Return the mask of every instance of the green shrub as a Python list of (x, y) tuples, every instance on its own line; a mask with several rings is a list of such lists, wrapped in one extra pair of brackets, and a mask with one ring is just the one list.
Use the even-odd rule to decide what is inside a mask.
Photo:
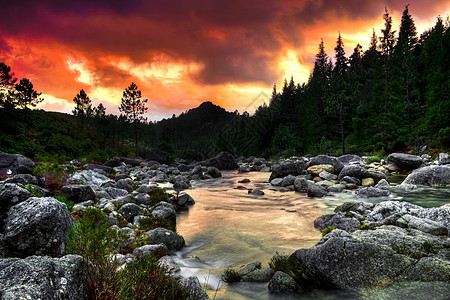
[(176, 225), (172, 222), (162, 217), (156, 217), (151, 216), (139, 219), (139, 229), (147, 231), (150, 230), (154, 229), (158, 227), (162, 227), (173, 231), (176, 231)]
[(151, 191), (150, 195), (150, 199), (151, 205), (155, 205), (158, 203), (162, 201), (166, 201), (166, 203), (169, 199), (170, 195), (160, 188), (155, 188)]
[(36, 197), (41, 197), (41, 196), (40, 192), (36, 190), (33, 186), (34, 185), (28, 184), (19, 184), (19, 186), (27, 190)]
[(241, 277), (238, 272), (230, 268), (227, 268), (221, 276), (221, 279), (225, 282), (230, 283), (239, 282), (241, 278)]
[(53, 197), (55, 198), (55, 199), (65, 204), (66, 204), (68, 210), (71, 212), (73, 211), (74, 203), (74, 202), (68, 199), (67, 198), (66, 196), (58, 195)]
[(271, 259), (269, 263), (269, 267), (275, 271), (281, 271), (289, 275), (298, 283), (302, 282), (302, 277), (301, 275), (304, 271), (304, 269), (297, 260), (293, 259), (290, 255), (286, 254), (281, 254), (277, 252)]
[(329, 233), (335, 229), (337, 228), (334, 226), (330, 226), (325, 228), (321, 231), (322, 236), (324, 236)]

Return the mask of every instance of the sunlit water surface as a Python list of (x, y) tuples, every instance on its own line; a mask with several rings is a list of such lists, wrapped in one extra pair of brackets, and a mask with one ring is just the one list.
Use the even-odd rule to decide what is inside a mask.
[[(174, 258), (181, 268), (180, 275), (185, 277), (195, 275), (204, 284), (210, 297), (217, 299), (290, 299), (295, 297), (284, 295), (280, 296), (268, 294), (267, 283), (242, 283), (226, 285), (219, 279), (225, 268), (239, 266), (258, 261), (265, 267), (276, 252), (289, 254), (298, 249), (311, 247), (320, 240), (321, 235), (313, 226), (313, 221), (321, 215), (332, 212), (334, 207), (346, 201), (358, 201), (352, 194), (343, 194), (321, 198), (309, 198), (302, 194), (291, 191), (283, 191), (270, 185), (268, 181), (270, 174), (262, 172), (240, 173), (233, 171), (225, 171), (220, 179), (206, 180), (195, 183), (193, 189), (187, 192), (195, 199), (196, 204), (179, 214), (177, 221), (177, 231), (185, 238), (186, 246)], [(322, 296), (332, 300), (351, 297), (340, 291), (330, 291)], [(448, 194), (442, 197), (442, 192), (437, 192), (435, 206), (449, 202)], [(260, 196), (249, 195), (247, 189), (261, 188), (266, 195)], [(409, 201), (417, 199), (417, 193), (412, 195), (407, 193), (402, 198)], [(323, 298), (317, 294), (301, 296), (303, 299)], [(237, 183), (244, 178), (250, 179), (250, 183)], [(429, 195), (425, 194), (422, 199), (429, 199)], [(392, 199), (401, 200), (400, 195)]]

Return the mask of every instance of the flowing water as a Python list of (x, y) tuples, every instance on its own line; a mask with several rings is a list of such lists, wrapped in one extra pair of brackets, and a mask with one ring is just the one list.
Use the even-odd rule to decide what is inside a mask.
[[(211, 298), (222, 299), (290, 299), (285, 296), (272, 295), (268, 293), (267, 284), (253, 283), (242, 283), (227, 285), (220, 281), (220, 276), (227, 267), (235, 268), (250, 263), (259, 261), (266, 267), (271, 258), (276, 252), (289, 254), (300, 248), (309, 248), (319, 241), (321, 234), (312, 226), (315, 218), (333, 211), (334, 207), (348, 200), (357, 201), (351, 194), (339, 194), (333, 197), (309, 198), (302, 194), (291, 191), (283, 191), (270, 185), (268, 181), (270, 174), (262, 172), (240, 173), (233, 171), (225, 171), (222, 178), (197, 182), (189, 193), (196, 201), (195, 205), (180, 213), (177, 220), (177, 231), (185, 238), (186, 246), (177, 255), (175, 259), (181, 268), (180, 275), (185, 277), (194, 275), (198, 277), (201, 283), (209, 287), (208, 293)], [(350, 297), (338, 291), (326, 293), (327, 299), (337, 299)], [(263, 190), (266, 195), (258, 196), (248, 194), (247, 188), (258, 188)], [(250, 183), (237, 183), (244, 178), (250, 179)], [(310, 298), (317, 298), (317, 293)], [(306, 295), (301, 299), (309, 299)], [(408, 193), (403, 197), (408, 198)]]

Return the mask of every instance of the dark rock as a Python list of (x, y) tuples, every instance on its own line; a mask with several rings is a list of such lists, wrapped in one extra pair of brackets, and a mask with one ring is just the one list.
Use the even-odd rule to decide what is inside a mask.
[(114, 157), (103, 164), (104, 166), (111, 167), (111, 168), (118, 167), (122, 165), (122, 162), (120, 158), (118, 157)]
[(238, 165), (235, 160), (234, 156), (227, 152), (220, 152), (220, 153), (213, 157), (203, 162), (204, 165), (207, 166), (211, 167), (215, 167), (220, 170), (231, 170), (238, 169)]
[(402, 153), (392, 153), (387, 156), (388, 163), (393, 163), (403, 169), (408, 170), (415, 169), (421, 166), (423, 162), (421, 157), (420, 156)]
[(188, 289), (194, 296), (195, 294), (195, 299), (204, 300), (209, 300), (210, 298), (207, 294), (203, 289), (197, 277), (193, 276), (189, 276), (191, 277), (181, 279), (179, 282), (180, 286), (181, 286)]
[(11, 154), (5, 153), (0, 151), (0, 176), (8, 175), (25, 174), (31, 174), (36, 165), (35, 163), (21, 155), (15, 154)]
[(120, 189), (125, 190), (128, 192), (132, 192), (133, 190), (133, 189), (128, 180), (124, 179), (121, 179), (116, 182), (116, 188)]
[(308, 166), (309, 167), (316, 165), (333, 165), (334, 169), (334, 174), (338, 175), (344, 167), (344, 165), (338, 158), (325, 155), (319, 155), (314, 157), (309, 161)]
[(130, 179), (129, 178), (131, 177), (127, 174), (118, 173), (120, 174), (116, 174), (114, 179), (115, 179), (116, 182), (120, 180)]
[(246, 282), (258, 282), (262, 283), (265, 282), (269, 282), (276, 272), (270, 268), (264, 268), (262, 269), (257, 269), (241, 277), (241, 281)]
[(93, 164), (88, 164), (85, 169), (88, 170), (101, 170), (107, 173), (108, 174), (113, 172), (113, 168), (110, 167), (105, 165)]
[(322, 197), (326, 195), (327, 193), (326, 189), (319, 185), (315, 184), (308, 184), (307, 196), (310, 197)]
[(146, 163), (146, 161), (142, 159), (133, 158), (129, 158), (123, 157), (121, 159), (125, 164), (130, 165), (134, 167), (140, 166), (142, 162), (143, 163)]
[(161, 217), (171, 221), (175, 224), (176, 224), (176, 210), (174, 206), (171, 204), (163, 201), (158, 203), (156, 207), (153, 209), (152, 214), (155, 217)]
[(248, 193), (253, 195), (260, 196), (265, 195), (265, 193), (260, 189), (252, 189), (254, 190), (249, 190)]
[(273, 179), (278, 178), (283, 178), (289, 175), (298, 175), (302, 174), (302, 172), (306, 170), (306, 163), (304, 159), (303, 158), (299, 158), (299, 159), (280, 160), (274, 163), (271, 167), (272, 173), (269, 180), (271, 182)]
[(440, 166), (429, 166), (414, 170), (411, 174), (408, 175), (406, 179), (402, 182), (401, 186), (407, 184), (422, 185), (439, 187), (440, 186), (444, 187), (446, 186), (450, 186), (450, 165), (444, 165)]
[(237, 271), (238, 273), (241, 277), (247, 275), (252, 272), (261, 268), (261, 262), (256, 262), (248, 264), (241, 268)]
[(85, 271), (84, 259), (80, 256), (74, 255), (67, 255), (60, 258), (52, 258), (45, 256), (31, 256), (24, 259), (10, 258), (0, 259), (0, 291), (1, 299), (56, 299), (79, 300), (89, 299), (89, 288), (87, 275)]
[(129, 220), (131, 220), (136, 216), (141, 214), (142, 212), (142, 210), (137, 204), (133, 203), (127, 203), (123, 205), (122, 205), (119, 210), (118, 212), (125, 218)]
[(361, 198), (383, 197), (386, 197), (390, 195), (390, 193), (388, 190), (384, 190), (372, 187), (365, 187), (358, 190), (357, 196)]
[(348, 165), (343, 168), (339, 174), (338, 179), (339, 181), (343, 180), (344, 177), (348, 176), (357, 178), (361, 180), (364, 178), (370, 177), (367, 170), (363, 167), (358, 165)]
[(64, 254), (67, 234), (66, 231), (74, 222), (72, 217), (65, 204), (62, 203), (53, 198), (37, 198), (33, 197), (12, 207), (10, 207), (4, 228), (4, 235), (0, 237), (0, 242), (1, 252), (3, 256), (7, 256), (26, 257), (32, 255), (49, 255), (55, 257), (60, 256)]
[(269, 292), (272, 293), (276, 293), (293, 292), (299, 289), (299, 288), (292, 277), (285, 273), (281, 271), (277, 271), (273, 276), (268, 285)]
[(169, 251), (177, 251), (181, 249), (185, 244), (184, 238), (176, 233), (170, 230), (160, 227), (150, 230), (146, 232), (147, 236), (147, 240), (149, 244), (164, 244)]
[(249, 183), (252, 181), (250, 179), (246, 178), (237, 182), (240, 183)]
[(60, 191), (60, 195), (67, 197), (67, 198), (75, 203), (78, 203), (90, 200), (95, 200), (96, 196), (96, 194), (92, 187), (88, 185), (67, 185), (62, 187)]
[(357, 178), (349, 176), (345, 176), (340, 179), (339, 180), (339, 181), (353, 184), (360, 186), (361, 184), (361, 180)]
[(303, 193), (307, 193), (308, 191), (308, 186), (314, 183), (307, 182), (309, 181), (304, 178), (297, 178), (294, 182), (294, 187), (296, 192)]
[(157, 149), (153, 150), (147, 150), (141, 152), (139, 155), (141, 157), (145, 160), (150, 161), (156, 161), (160, 163), (168, 163), (169, 161), (169, 155), (165, 152), (161, 150)]
[(111, 199), (115, 199), (121, 197), (127, 196), (129, 195), (128, 191), (127, 191), (123, 189), (116, 188), (110, 187), (106, 188), (105, 189), (105, 190), (109, 195)]
[(282, 183), (281, 181), (281, 186), (284, 187), (290, 186), (295, 184), (294, 183), (296, 179), (296, 177), (292, 175), (287, 175), (289, 176), (284, 177)]
[(0, 232), (3, 232), (3, 228), (6, 217), (7, 219), (7, 214), (10, 208), (15, 205), (24, 201), (33, 196), (28, 190), (22, 188), (15, 184), (9, 183), (5, 183), (0, 191)]
[(155, 244), (151, 245), (145, 245), (137, 248), (133, 250), (133, 255), (137, 257), (137, 258), (142, 257), (152, 258), (155, 257), (158, 259), (168, 254), (168, 248), (163, 244)]
[(339, 157), (338, 156), (339, 161), (345, 165), (354, 164), (362, 162), (362, 158), (359, 156), (358, 155), (346, 154), (347, 155), (343, 155)]
[(323, 215), (315, 219), (314, 226), (317, 230), (321, 231), (328, 227), (333, 226), (339, 229), (344, 230), (348, 232), (352, 232), (360, 229), (361, 223), (356, 219), (352, 217), (346, 217), (343, 212), (338, 212), (334, 214), (329, 214)]
[(215, 167), (210, 166), (210, 167), (207, 168), (207, 174), (208, 174), (213, 178), (218, 178), (222, 176), (221, 172), (220, 171), (220, 170)]
[(195, 202), (193, 198), (188, 194), (184, 192), (182, 193), (181, 193), (177, 196), (175, 196), (172, 198), (176, 205), (183, 207), (184, 207), (195, 204)]
[(30, 174), (17, 174), (12, 177), (5, 180), (4, 183), (13, 183), (26, 185), (29, 184), (34, 185), (38, 185), (38, 179), (34, 176)]
[(140, 204), (149, 205), (151, 200), (151, 197), (146, 193), (140, 193), (135, 196), (135, 198), (137, 203)]
[(181, 172), (190, 172), (194, 167), (193, 165), (189, 165), (181, 164), (177, 166), (178, 170)]

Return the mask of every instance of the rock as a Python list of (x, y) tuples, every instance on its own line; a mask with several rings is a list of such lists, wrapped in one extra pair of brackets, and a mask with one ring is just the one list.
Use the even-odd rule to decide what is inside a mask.
[(22, 188), (15, 184), (9, 183), (5, 183), (0, 191), (0, 232), (3, 232), (3, 228), (4, 222), (7, 216), (7, 214), (10, 208), (11, 207), (24, 201), (33, 196), (28, 190)]
[(269, 179), (270, 183), (273, 179), (278, 178), (283, 178), (288, 175), (301, 175), (304, 170), (306, 170), (306, 163), (304, 159), (303, 158), (299, 158), (299, 159), (280, 160), (274, 163), (271, 167), (272, 173)]
[(347, 176), (358, 178), (360, 180), (364, 179), (362, 178), (370, 177), (368, 174), (367, 170), (363, 167), (358, 165), (348, 165), (343, 168), (339, 174), (338, 179), (339, 181), (343, 180), (344, 177)]
[(161, 217), (170, 221), (174, 224), (176, 224), (176, 209), (172, 204), (162, 201), (157, 204), (157, 206), (153, 209), (152, 214), (155, 217)]
[(400, 171), (401, 169), (402, 168), (393, 163), (390, 163), (386, 165), (386, 169), (391, 172)]
[(338, 176), (327, 171), (323, 171), (318, 174), (320, 178), (323, 178), (321, 179), (332, 181), (330, 180), (335, 180), (339, 177)]
[(128, 165), (136, 167), (141, 165), (141, 163), (143, 163), (147, 162), (141, 159), (136, 158), (132, 158), (122, 157), (121, 160), (127, 165)]
[(386, 197), (390, 195), (390, 193), (388, 190), (384, 190), (372, 187), (365, 187), (358, 190), (357, 197), (363, 198), (382, 197)]
[(114, 183), (114, 181), (106, 176), (99, 173), (93, 170), (82, 170), (84, 171), (77, 172), (73, 174), (69, 177), (69, 183), (76, 184), (80, 184), (94, 186), (99, 187), (108, 183)]
[(166, 270), (166, 272), (172, 274), (177, 272), (180, 271), (180, 268), (171, 256), (166, 255), (166, 256), (161, 257), (158, 261), (158, 265), (162, 268)]
[(108, 174), (113, 173), (113, 168), (112, 168), (108, 166), (96, 164), (88, 164), (85, 169), (86, 170), (101, 170), (105, 172)]
[(60, 258), (51, 258), (47, 256), (31, 256), (24, 259), (10, 258), (6, 258), (0, 259), (0, 283), (1, 299), (52, 299), (85, 300), (89, 299), (89, 288), (87, 275), (85, 271), (84, 259), (80, 256), (74, 255), (67, 255)]
[(252, 168), (251, 166), (247, 164), (242, 164), (244, 165), (240, 165), (239, 168), (239, 172), (251, 172)]
[(5, 153), (0, 151), (0, 176), (8, 175), (25, 174), (31, 174), (35, 167), (35, 163), (21, 155), (15, 154), (11, 154)]
[(184, 207), (195, 204), (195, 200), (188, 194), (184, 192), (182, 194), (181, 192), (178, 196), (174, 196), (172, 201), (177, 205), (183, 207)]
[(140, 193), (135, 196), (135, 198), (137, 203), (140, 204), (149, 205), (151, 201), (151, 197), (146, 193)]
[(346, 154), (347, 155), (343, 155), (339, 157), (338, 156), (339, 161), (345, 165), (353, 164), (357, 164), (361, 162), (362, 162), (362, 158), (359, 156), (358, 155)]
[(67, 198), (75, 203), (78, 203), (90, 200), (95, 200), (96, 196), (96, 194), (92, 187), (88, 185), (67, 185), (62, 187), (60, 191), (60, 195), (67, 197)]
[(147, 236), (147, 240), (149, 244), (158, 244), (162, 243), (167, 247), (169, 251), (177, 251), (181, 249), (185, 244), (184, 238), (176, 233), (170, 230), (163, 228), (159, 227), (152, 230), (146, 232)]
[(258, 282), (262, 283), (265, 282), (269, 282), (276, 272), (270, 268), (265, 268), (263, 269), (257, 269), (241, 277), (241, 281), (246, 282)]
[(281, 271), (277, 271), (269, 282), (268, 287), (270, 293), (276, 293), (293, 292), (299, 289), (299, 288), (293, 278), (287, 274)]
[(325, 155), (319, 155), (317, 156), (312, 158), (308, 164), (308, 168), (309, 167), (316, 165), (332, 165), (334, 168), (334, 172), (330, 173), (338, 174), (340, 173), (344, 166), (344, 165), (340, 160), (335, 157), (333, 157)]
[(334, 185), (333, 182), (332, 182), (328, 180), (323, 180), (316, 182), (316, 185), (318, 185), (326, 189), (331, 186)]
[(187, 288), (196, 298), (194, 299), (205, 300), (209, 300), (210, 298), (207, 294), (203, 289), (197, 277), (193, 276), (189, 276), (191, 277), (181, 279), (179, 282), (180, 286)]
[(231, 170), (238, 169), (238, 165), (236, 162), (234, 156), (227, 152), (221, 152), (214, 157), (204, 161), (204, 165), (211, 167), (215, 167), (220, 170)]
[(270, 181), (271, 185), (276, 186), (281, 186), (282, 183), (284, 178), (274, 178), (274, 179)]
[(190, 171), (190, 175), (192, 176), (196, 175), (201, 176), (203, 175), (203, 170), (202, 166), (198, 165), (196, 166)]
[(120, 189), (125, 190), (128, 192), (132, 192), (133, 190), (133, 189), (129, 182), (125, 179), (119, 179), (116, 183), (116, 188)]
[(439, 153), (438, 158), (438, 159), (440, 165), (450, 164), (450, 155), (446, 153)]
[(310, 197), (322, 197), (326, 195), (327, 193), (326, 189), (316, 184), (308, 184), (307, 196)]
[(120, 158), (119, 157), (115, 157), (113, 158), (112, 158), (104, 163), (103, 165), (109, 167), (113, 168), (117, 167), (122, 166), (122, 162)]
[(437, 187), (441, 186), (443, 187), (450, 186), (450, 165), (443, 165), (441, 166), (429, 166), (414, 170), (412, 173), (407, 176), (407, 178), (403, 181), (401, 185), (407, 184), (424, 185)]
[(142, 210), (137, 204), (133, 203), (127, 203), (123, 205), (122, 205), (118, 211), (125, 219), (132, 221), (134, 217), (141, 214), (142, 212)]
[(260, 189), (252, 189), (254, 190), (249, 190), (248, 193), (253, 195), (260, 196), (265, 195), (265, 193)]
[(333, 185), (328, 187), (327, 190), (329, 192), (338, 193), (342, 192), (345, 188), (345, 185), (341, 184), (335, 184)]
[(348, 176), (345, 176), (338, 180), (341, 182), (344, 182), (354, 184), (359, 186), (360, 184), (361, 186), (361, 180), (357, 178)]
[(249, 183), (252, 181), (250, 179), (246, 178), (237, 182), (240, 183)]
[(17, 174), (12, 177), (6, 179), (3, 183), (12, 183), (26, 185), (30, 184), (33, 185), (38, 185), (38, 179), (34, 176), (30, 174)]
[(351, 190), (353, 190), (358, 189), (358, 185), (357, 185), (353, 183), (349, 183), (345, 185), (345, 188)]
[[(402, 279), (410, 281), (436, 282), (442, 281), (443, 282), (450, 283), (450, 263), (441, 259), (434, 257), (424, 257), (419, 260), (413, 267), (406, 270), (402, 275)], [(450, 289), (447, 292), (447, 296), (449, 296), (448, 292)], [(427, 298), (430, 299), (434, 299), (436, 298)], [(426, 295), (428, 297), (431, 295)]]
[(153, 189), (149, 186), (144, 184), (144, 185), (139, 186), (135, 191), (138, 193), (147, 193), (147, 194), (152, 192)]
[(361, 185), (365, 187), (372, 187), (376, 184), (375, 183), (373, 178), (364, 178), (363, 180), (362, 178), (362, 182)]
[(143, 158), (144, 160), (149, 161), (156, 161), (159, 163), (168, 163), (169, 161), (169, 155), (165, 152), (161, 150), (157, 149), (151, 150), (147, 149), (139, 153), (139, 156)]
[(323, 172), (325, 171), (331, 173), (335, 172), (334, 171), (334, 167), (331, 165), (314, 165), (307, 168), (307, 171), (309, 174), (318, 175)]
[(380, 289), (371, 290), (363, 299), (371, 300), (394, 299), (423, 299), (444, 300), (448, 300), (448, 292), (450, 289), (450, 283), (446, 282), (440, 282), (434, 281), (430, 282), (416, 281), (410, 281), (408, 282), (403, 282), (395, 283), (389, 286), (386, 286)]
[(400, 216), (409, 213), (413, 209), (422, 209), (421, 207), (407, 202), (389, 201), (385, 201), (377, 204), (367, 215), (367, 221), (380, 221), (395, 214)]
[(416, 229), (433, 235), (443, 235), (448, 236), (448, 231), (447, 227), (442, 224), (428, 219), (413, 216), (406, 214), (399, 218), (396, 222), (397, 226), (408, 228)]
[(450, 230), (450, 207), (448, 204), (440, 207), (428, 208), (423, 208), (415, 206), (416, 207), (411, 207), (408, 211), (408, 213), (412, 215), (417, 217), (424, 218), (437, 222), (444, 225), (445, 226)]
[(237, 272), (241, 277), (247, 275), (252, 272), (261, 268), (261, 262), (254, 262), (249, 264), (248, 264), (238, 270)]
[(284, 177), (281, 183), (281, 186), (284, 187), (285, 187), (289, 186), (294, 185), (294, 180), (295, 182), (296, 177), (292, 175), (287, 175), (289, 176)]
[(362, 202), (346, 202), (341, 205), (337, 206), (334, 211), (337, 213), (338, 212), (347, 212), (347, 211), (351, 212), (355, 212), (362, 215), (366, 215), (373, 209), (374, 205), (374, 204), (368, 202), (364, 202), (360, 201)]
[(346, 217), (343, 212), (338, 212), (334, 214), (329, 214), (323, 215), (315, 219), (314, 224), (315, 228), (320, 231), (328, 227), (333, 226), (339, 229), (344, 230), (348, 232), (352, 232), (360, 229), (361, 223), (356, 219), (352, 217)]
[(54, 257), (58, 257), (64, 254), (67, 235), (66, 231), (74, 222), (72, 217), (65, 204), (62, 203), (51, 197), (45, 198), (39, 198), (34, 197), (9, 208), (8, 217), (5, 222), (4, 231), (4, 235), (0, 237), (0, 251), (3, 256), (9, 256), (24, 257), (32, 255), (49, 255)]
[(145, 257), (150, 258), (156, 257), (156, 259), (160, 259), (168, 254), (168, 249), (165, 244), (160, 244), (144, 245), (133, 250), (133, 255), (137, 257), (137, 258), (141, 257)]
[(384, 179), (381, 179), (375, 186), (376, 188), (386, 190), (392, 190), (392, 186)]
[(130, 194), (125, 190), (111, 187), (108, 187), (104, 189), (107, 192), (111, 199), (114, 199), (127, 196)]
[(383, 172), (379, 170), (373, 168), (369, 168), (367, 171), (367, 177), (372, 178), (373, 178), (375, 183), (376, 183), (383, 179), (386, 179), (386, 174)]
[(219, 169), (215, 167), (211, 166), (207, 168), (207, 174), (208, 174), (213, 178), (218, 178), (222, 176), (222, 175)]
[(423, 162), (421, 157), (420, 156), (402, 153), (392, 153), (387, 156), (388, 163), (393, 163), (400, 167), (401, 168), (406, 170), (410, 170), (415, 169), (421, 166)]

